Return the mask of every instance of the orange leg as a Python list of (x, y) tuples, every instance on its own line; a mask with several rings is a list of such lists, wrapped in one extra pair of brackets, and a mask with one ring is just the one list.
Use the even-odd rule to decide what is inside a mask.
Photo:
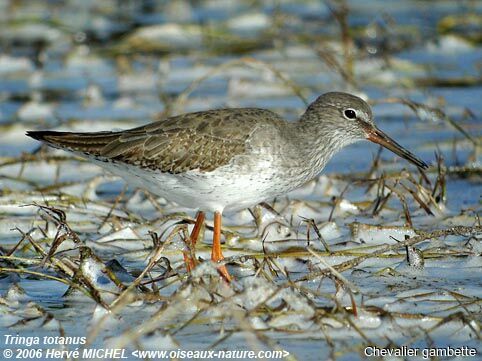
[(205, 215), (203, 211), (199, 211), (196, 216), (196, 219), (194, 227), (190, 235), (188, 242), (188, 246), (189, 250), (185, 250), (183, 253), (184, 259), (186, 266), (187, 271), (190, 272), (196, 265), (195, 250), (195, 246), (197, 242), (199, 235), (201, 229), (205, 219)]
[[(221, 249), (221, 212), (214, 212), (214, 233), (212, 249), (211, 258), (212, 261), (217, 262), (224, 259)], [(229, 282), (231, 281), (231, 277), (228, 272), (224, 264), (218, 267), (218, 271), (225, 280)]]

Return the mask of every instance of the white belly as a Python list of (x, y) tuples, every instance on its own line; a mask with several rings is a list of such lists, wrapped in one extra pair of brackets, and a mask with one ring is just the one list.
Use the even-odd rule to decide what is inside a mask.
[(202, 173), (195, 170), (180, 174), (169, 174), (119, 163), (111, 163), (96, 161), (100, 166), (125, 179), (128, 183), (147, 190), (154, 194), (162, 197), (188, 208), (210, 211), (234, 211), (244, 209), (287, 192), (297, 186), (296, 182), (284, 180), (276, 171), (274, 167), (260, 165), (255, 171), (251, 170), (247, 172), (240, 168), (229, 165), (219, 168), (214, 171)]

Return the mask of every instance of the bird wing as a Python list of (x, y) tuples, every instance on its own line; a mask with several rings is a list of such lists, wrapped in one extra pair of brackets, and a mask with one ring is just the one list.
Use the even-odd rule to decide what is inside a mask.
[(205, 172), (212, 171), (221, 166), (228, 164), (234, 156), (245, 153), (248, 139), (259, 123), (259, 119), (274, 118), (280, 119), (276, 114), (265, 110), (252, 108), (224, 109), (184, 114), (125, 131), (113, 132), (80, 133), (45, 131), (31, 131), (26, 134), (32, 137), (45, 142), (52, 146), (82, 154), (110, 161), (118, 161), (142, 167), (169, 173), (180, 173), (195, 169)]

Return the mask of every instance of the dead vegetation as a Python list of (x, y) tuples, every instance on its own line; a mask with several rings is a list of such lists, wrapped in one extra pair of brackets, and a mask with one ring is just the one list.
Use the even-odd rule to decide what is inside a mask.
[[(365, 345), (394, 346), (420, 344), (433, 345), (452, 336), (467, 342), (480, 342), (481, 313), (480, 282), (481, 235), (480, 198), (467, 205), (452, 207), (449, 186), (459, 180), (468, 188), (481, 182), (480, 137), (463, 123), (478, 120), (469, 108), (454, 116), (445, 98), (429, 105), (401, 95), (378, 99), (374, 105), (403, 106), (414, 114), (419, 128), (446, 127), (451, 130), (450, 144), (427, 142), (435, 157), (428, 172), (402, 169), (379, 150), (368, 170), (333, 173), (321, 176), (305, 186), (306, 194), (283, 197), (234, 217), (223, 229), (226, 263), (236, 278), (230, 286), (222, 281), (208, 258), (211, 224), (206, 222), (204, 241), (191, 248), (187, 237), (194, 221), (191, 215), (141, 190), (111, 187), (112, 178), (87, 169), (88, 177), (62, 180), (61, 173), (87, 167), (85, 162), (40, 148), (30, 154), (1, 158), (0, 167), (1, 180), (15, 185), (0, 188), (0, 280), (8, 286), (0, 298), (3, 327), (10, 330), (43, 328), (62, 336), (74, 331), (58, 310), (67, 309), (75, 321), (87, 330), (88, 344), (143, 348), (152, 343), (170, 348), (193, 347), (192, 334), (206, 336), (202, 348), (228, 348), (234, 344), (253, 349), (281, 349), (292, 341), (320, 343), (332, 360), (354, 353), (362, 355)], [(441, 78), (428, 75), (419, 78), (402, 69), (394, 58), (395, 52), (420, 43), (423, 37), (417, 29), (400, 27), (388, 14), (364, 27), (349, 27), (350, 8), (343, 2), (328, 2), (329, 16), (306, 21), (334, 30), (330, 35), (290, 33), (288, 24), (295, 16), (274, 11), (273, 26), (260, 34), (260, 41), (221, 33), (218, 27), (179, 27), (181, 31), (199, 34), (208, 50), (172, 48), (173, 44), (147, 41), (136, 30), (116, 36), (117, 44), (92, 48), (101, 55), (114, 58), (119, 75), (134, 69), (141, 53), (142, 67), (164, 57), (191, 54), (195, 62), (203, 62), (206, 54), (244, 54), (220, 61), (174, 94), (161, 82), (157, 98), (165, 106), (157, 118), (185, 111), (197, 90), (218, 75), (230, 81), (244, 71), (252, 71), (252, 78), (265, 80), (306, 105), (310, 97), (334, 85), (299, 84), (289, 70), (301, 59), (297, 58), (282, 70), (262, 56), (251, 56), (252, 51), (274, 47), (286, 58), (285, 47), (294, 44), (315, 50), (316, 74), (325, 72), (342, 81), (334, 84), (355, 91), (378, 84), (377, 74), (365, 77), (357, 72), (361, 61), (382, 60), (375, 73), (394, 71), (404, 93), (412, 87), (477, 86), (481, 79), (470, 77)], [(439, 23), (444, 32), (459, 32), (455, 17), (449, 16)], [(185, 251), (200, 265), (188, 273), (182, 259)], [(2, 134), (14, 133), (18, 119), (0, 124)], [(33, 283), (42, 285), (39, 298), (31, 297), (24, 289)], [(45, 99), (61, 100), (58, 90), (44, 90)], [(452, 148), (452, 159), (436, 148), (438, 144)], [(33, 177), (42, 170), (51, 175), (48, 182)], [(77, 119), (55, 119), (74, 127)], [(460, 161), (460, 149), (468, 150), (469, 155)], [(41, 59), (47, 43), (43, 43), (37, 58)], [(383, 84), (380, 88), (386, 93), (393, 84)], [(24, 100), (31, 95), (11, 95)], [(162, 71), (152, 70), (153, 77)]]
[[(478, 257), (474, 243), (480, 243), (482, 227), (475, 219), (472, 226), (442, 226), (429, 230), (413, 220), (419, 217), (440, 217), (445, 200), (446, 175), (441, 157), (429, 174), (398, 171), (382, 172), (379, 167), (383, 162), (378, 154), (366, 175), (334, 175), (330, 181), (343, 185), (337, 197), (318, 202), (315, 209), (326, 208), (326, 220), (301, 218), (301, 229), (296, 218), (286, 218), (295, 199), (282, 205), (280, 201), (253, 210), (254, 218), (242, 227), (224, 227), (223, 232), (229, 257), (225, 260), (237, 279), (229, 286), (218, 277), (215, 267), (206, 258), (207, 245), (199, 244), (197, 251), (182, 243), (188, 239), (188, 228), (195, 221), (187, 214), (173, 214), (150, 220), (122, 218), (112, 215), (114, 206), (104, 208), (92, 232), (77, 232), (69, 222), (69, 209), (86, 207), (90, 200), (59, 195), (44, 204), (34, 203), (27, 205), (36, 209), (36, 224), (27, 231), (17, 227), (18, 239), (11, 247), (1, 246), (0, 277), (26, 277), (32, 280), (47, 280), (66, 285), (63, 298), (80, 297), (89, 299), (107, 312), (95, 321), (88, 335), (89, 345), (100, 335), (107, 333), (112, 320), (130, 313), (129, 309), (150, 305), (141, 319), (124, 327), (124, 331), (110, 340), (119, 348), (141, 344), (153, 332), (159, 332), (173, 339), (190, 325), (212, 322), (220, 337), (209, 347), (228, 345), (230, 338), (240, 332), (245, 333), (254, 347), (278, 348), (270, 335), (280, 333), (296, 336), (319, 331), (329, 341), (332, 329), (351, 329), (361, 342), (353, 349), (347, 348), (345, 352), (359, 352), (363, 344), (375, 342), (365, 331), (362, 320), (368, 316), (391, 323), (399, 319), (414, 321), (424, 319), (429, 326), (411, 334), (410, 343), (422, 339), (445, 324), (467, 326), (479, 337), (477, 310), (480, 306), (480, 298), (451, 292), (452, 301), (435, 307), (433, 311), (391, 311), (370, 304), (370, 299), (376, 297), (356, 275), (360, 273), (374, 280), (395, 280), (410, 279), (411, 271), (423, 282), (423, 258), (433, 265), (447, 257), (463, 259)], [(414, 235), (392, 241), (387, 239), (379, 244), (356, 242), (353, 229), (350, 243), (346, 235), (328, 242), (322, 237), (323, 228), (335, 219), (341, 203), (361, 191), (366, 198), (356, 203), (359, 216), (396, 219), (398, 213), (407, 228), (414, 231)], [(123, 265), (116, 250), (121, 249), (127, 240), (113, 237), (108, 250), (96, 247), (92, 236), (107, 223), (147, 226), (150, 232), (143, 241), (145, 248), (131, 252), (136, 261), (133, 266)], [(12, 323), (9, 327), (49, 322), (56, 317), (38, 305), (29, 305), (36, 308), (35, 314)], [(268, 230), (275, 223), (262, 220), (271, 213), (275, 221), (288, 229), (285, 238), (266, 240)], [(199, 257), (200, 264), (192, 273), (187, 272), (182, 261), (182, 249), (189, 249), (193, 257)], [(260, 252), (230, 246), (230, 239), (241, 245), (250, 238), (263, 244)], [(125, 207), (136, 194), (121, 192), (113, 204), (127, 214)], [(405, 262), (410, 250), (422, 258), (421, 268)], [(378, 231), (382, 240), (391, 227), (366, 225), (364, 231)], [(16, 307), (7, 293), (1, 300), (4, 310), (14, 311)], [(431, 294), (415, 295), (409, 299), (431, 299)], [(453, 237), (461, 239), (456, 245), (443, 242)], [(394, 264), (406, 264), (406, 270), (398, 271)], [(393, 303), (408, 301), (402, 297), (394, 297)], [(64, 162), (67, 158), (51, 158), (51, 162)], [(10, 293), (21, 293), (19, 289), (11, 288)], [(445, 246), (432, 247), (434, 241)], [(367, 263), (381, 266), (366, 268)], [(130, 251), (124, 251), (122, 257), (126, 257)], [(156, 229), (160, 227), (164, 229), (160, 234)], [(26, 162), (36, 162), (35, 157)]]

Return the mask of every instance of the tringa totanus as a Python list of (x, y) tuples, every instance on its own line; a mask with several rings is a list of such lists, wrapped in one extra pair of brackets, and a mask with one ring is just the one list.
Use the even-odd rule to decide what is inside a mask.
[[(220, 246), (221, 230), (221, 215), (223, 211), (243, 209), (280, 195), (300, 186), (320, 173), (331, 157), (344, 146), (360, 140), (367, 139), (381, 145), (421, 168), (427, 168), (426, 164), (375, 127), (370, 106), (360, 98), (346, 93), (330, 92), (320, 96), (312, 103), (297, 122), (288, 122), (271, 111), (253, 108), (223, 109), (198, 112), (180, 115), (129, 130), (109, 132), (79, 133), (48, 131), (28, 131), (27, 135), (55, 147), (67, 150), (88, 158), (130, 183), (184, 206), (199, 210), (191, 237), (192, 245), (196, 242), (204, 217), (204, 211), (214, 211), (214, 233), (211, 259), (216, 262), (223, 259)], [(230, 277), (225, 267), (221, 265), (220, 272), (228, 281)], [(195, 261), (187, 257), (188, 265), (194, 266)]]

